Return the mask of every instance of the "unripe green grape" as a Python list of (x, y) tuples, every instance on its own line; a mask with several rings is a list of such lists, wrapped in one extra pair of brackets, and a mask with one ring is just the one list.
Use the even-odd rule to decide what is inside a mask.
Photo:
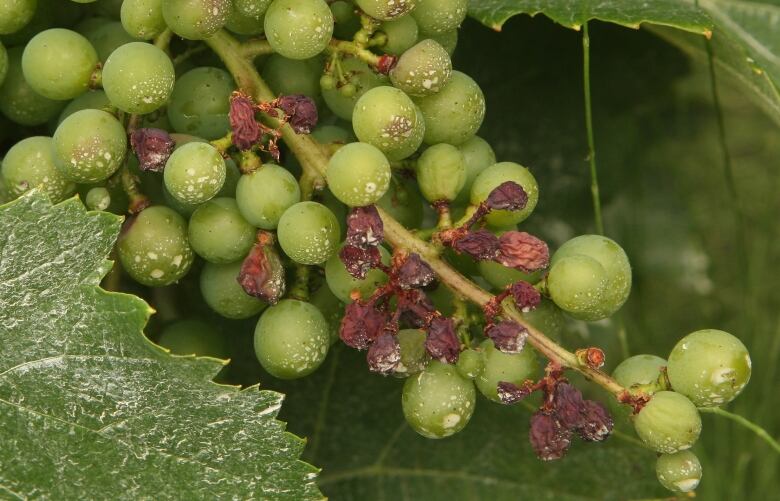
[(344, 73), (350, 80), (350, 84), (355, 90), (354, 94), (348, 96), (344, 95), (341, 91), (345, 86), (328, 89), (322, 87), (322, 95), (329, 109), (339, 117), (345, 120), (351, 121), (354, 107), (358, 99), (367, 91), (381, 85), (386, 85), (390, 82), (388, 78), (375, 72), (365, 63), (354, 57), (346, 57), (340, 63)]
[(550, 300), (546, 298), (542, 298), (541, 302), (532, 310), (523, 313), (523, 317), (526, 321), (549, 337), (554, 340), (560, 340), (566, 327), (566, 319), (561, 310)]
[(539, 281), (541, 276), (541, 272), (526, 273), (515, 269), (507, 267), (499, 263), (492, 261), (480, 261), (477, 265), (480, 275), (492, 286), (497, 290), (502, 290), (509, 285), (519, 281), (525, 281), (533, 284)]
[(275, 164), (264, 164), (261, 168), (240, 177), (236, 190), (236, 199), (240, 212), (247, 221), (254, 226), (268, 230), (276, 228), (283, 213), (289, 208), (300, 201), (301, 195), (299, 184), (289, 171)]
[(646, 385), (652, 385), (656, 383), (661, 375), (661, 369), (667, 365), (667, 361), (662, 358), (653, 355), (645, 354), (630, 357), (622, 361), (614, 370), (612, 376), (620, 385), (629, 388), (636, 385), (642, 385), (644, 391), (651, 394), (655, 392), (651, 387), (646, 387)]
[(334, 37), (340, 39), (347, 40), (351, 40), (355, 34), (361, 27), (360, 19), (356, 14), (355, 7), (351, 2), (343, 0), (337, 0), (330, 3), (329, 7), (332, 13), (334, 20)]
[(319, 193), (318, 201), (328, 208), (335, 216), (339, 223), (340, 235), (346, 235), (347, 229), (346, 224), (346, 220), (349, 210), (349, 208), (335, 197), (330, 190), (324, 190)]
[(276, 94), (284, 95), (303, 94), (314, 99), (320, 95), (320, 78), (322, 74), (323, 64), (321, 57), (315, 57), (303, 60), (286, 58), (277, 54), (273, 54), (264, 62), (262, 76), (266, 82)]
[(499, 210), (491, 211), (486, 217), (486, 222), (495, 227), (510, 226), (518, 224), (530, 216), (536, 206), (539, 196), (539, 189), (536, 179), (528, 169), (519, 164), (512, 162), (499, 162), (483, 170), (474, 180), (471, 187), (470, 200), (472, 204), (477, 205), (486, 200), (492, 190), (507, 181), (512, 181), (521, 186), (528, 196), (527, 204), (523, 209), (516, 211)]
[(454, 28), (453, 30), (435, 34), (428, 33), (424, 35), (427, 38), (429, 38), (439, 43), (445, 49), (449, 56), (452, 56), (457, 46), (458, 40), (458, 30)]
[(401, 177), (392, 179), (388, 191), (376, 203), (376, 205), (387, 211), (390, 215), (406, 228), (419, 228), (422, 224), (424, 208), (423, 207), (423, 200), (415, 182), (409, 179)]
[(340, 95), (346, 98), (351, 98), (356, 96), (357, 90), (356, 85), (350, 82), (345, 84), (338, 88), (338, 91)]
[(427, 34), (439, 34), (448, 32), (457, 29), (466, 17), (468, 8), (468, 0), (419, 0), (416, 8), (412, 11), (412, 15), (416, 20), (421, 31)]
[(168, 103), (167, 114), (171, 124), (177, 132), (190, 134), (210, 140), (217, 139), (224, 136), (230, 129), (229, 118), (230, 96), (236, 87), (233, 78), (224, 70), (211, 67), (198, 67), (180, 76), (176, 81)]
[(197, 207), (190, 218), (188, 230), (189, 241), (195, 253), (210, 262), (219, 263), (227, 263), (234, 262), (246, 256), (254, 243), (256, 231), (241, 215), (234, 199), (230, 198), (215, 198)]
[(55, 204), (75, 194), (76, 186), (63, 176), (56, 167), (53, 155), (53, 140), (48, 137), (38, 136), (24, 139), (17, 143), (9, 149), (2, 161), (2, 175), (6, 188), (14, 199), (31, 189), (40, 188)]
[(473, 413), (476, 401), (476, 393), (472, 381), (461, 376), (453, 365), (444, 364), (437, 361), (431, 361), (424, 371), (406, 380), (402, 394), (402, 409), (407, 422), (416, 432), (425, 437), (435, 439), (447, 437), (462, 430), (468, 423)]
[(387, 38), (386, 43), (380, 48), (383, 52), (394, 55), (401, 55), (415, 44), (418, 40), (419, 31), (417, 25), (412, 16), (407, 15), (390, 21), (385, 21), (380, 24), (379, 30), (385, 34)]
[(485, 365), (485, 358), (482, 352), (469, 348), (467, 348), (460, 353), (456, 366), (457, 369), (461, 376), (470, 379), (476, 379), (483, 372)]
[(535, 352), (530, 346), (526, 346), (520, 353), (511, 354), (502, 352), (495, 348), (493, 341), (486, 338), (480, 345), (484, 359), (484, 368), (475, 380), (476, 385), (480, 392), (489, 399), (496, 402), (501, 402), (497, 390), (499, 382), (509, 382), (520, 386), (527, 379), (535, 379), (538, 371), (538, 360)]
[(248, 36), (261, 35), (264, 31), (264, 19), (246, 15), (233, 7), (225, 24), (226, 29), (236, 34)]
[(301, 264), (312, 265), (324, 263), (336, 250), (341, 239), (339, 224), (334, 214), (325, 206), (316, 202), (307, 201), (297, 203), (286, 210), (280, 219), (277, 230), (278, 241), (284, 253), (294, 261)]
[(22, 59), (22, 66), (25, 79), (36, 92), (51, 99), (66, 100), (74, 98), (87, 90), (93, 73), (98, 64), (98, 55), (87, 39), (74, 31), (60, 28), (55, 28), (41, 32), (31, 39), (25, 47)]
[(272, 2), (272, 0), (233, 0), (233, 8), (242, 14), (257, 19), (261, 19), (268, 7)]
[(246, 293), (238, 282), (238, 278), (242, 265), (242, 260), (225, 264), (206, 263), (201, 272), (199, 283), (202, 296), (209, 307), (221, 316), (232, 319), (246, 319), (256, 315), (266, 308), (267, 304), (259, 299)]
[(707, 329), (694, 332), (682, 338), (676, 345), (670, 354), (667, 369), (669, 380), (673, 389), (689, 398), (697, 407), (710, 407), (723, 405), (733, 400), (743, 389), (750, 379), (751, 371), (751, 361), (747, 348), (738, 338), (726, 332), (713, 329)]
[(175, 80), (175, 72), (171, 60), (163, 50), (151, 44), (140, 42), (133, 42), (122, 46), (115, 50), (108, 58), (103, 69), (102, 78), (102, 85), (111, 102), (123, 111), (130, 113), (147, 114), (157, 109), (167, 102), (172, 92)]
[(71, 181), (82, 184), (100, 182), (111, 176), (121, 165), (125, 157), (127, 146), (127, 139), (124, 127), (112, 114), (98, 110), (86, 109), (74, 113), (61, 122), (55, 132), (53, 138), (56, 164), (60, 172)]
[(684, 493), (690, 492), (696, 489), (702, 477), (702, 467), (696, 455), (692, 452), (687, 450), (671, 454), (663, 454), (658, 457), (656, 464), (656, 472), (659, 482), (670, 491)]
[(575, 255), (558, 260), (551, 267), (547, 277), (547, 290), (555, 304), (575, 318), (590, 321), (605, 318), (605, 312), (602, 306), (606, 294), (609, 281), (607, 272), (601, 264), (594, 259), (584, 255)]
[(416, 98), (414, 100), (420, 109), (424, 118), (426, 127), (424, 139), (425, 144), (447, 143), (458, 146), (474, 136), (484, 120), (485, 110), (485, 100), (482, 91), (475, 81), (465, 74), (458, 71), (452, 71), (449, 81), (437, 93)]
[(271, 47), (278, 53), (285, 57), (293, 59), (308, 59), (322, 52), (327, 46), (332, 35), (334, 22), (332, 14), (325, 0), (310, 0), (303, 2), (296, 0), (274, 0), (266, 11), (264, 24), (266, 36)]
[(150, 40), (162, 33), (167, 27), (163, 15), (162, 8), (163, 0), (123, 0), (120, 13), (121, 23), (126, 32), (135, 38), (143, 40)]
[(183, 38), (191, 40), (201, 40), (211, 37), (225, 25), (232, 9), (231, 0), (163, 0), (162, 11), (165, 22), (173, 32)]
[(344, 305), (330, 290), (326, 284), (323, 284), (310, 295), (310, 302), (320, 310), (328, 324), (330, 341), (331, 345), (339, 341), (339, 334), (341, 321), (344, 315)]
[(360, 9), (371, 17), (380, 20), (386, 20), (395, 19), (403, 16), (415, 8), (417, 0), (354, 0), (357, 5)]
[(446, 51), (437, 41), (425, 39), (415, 45), (402, 54), (396, 65), (390, 72), (390, 78), (394, 86), (411, 96), (423, 96), (437, 93), (447, 84), (452, 73), (452, 64), (449, 56)]
[(0, 112), (11, 121), (24, 126), (35, 126), (44, 124), (59, 113), (64, 103), (46, 98), (34, 91), (24, 78), (22, 67), (22, 48), (16, 47), (8, 50), (8, 67), (5, 79), (0, 86)]
[(316, 306), (309, 303), (292, 299), (285, 299), (265, 311), (258, 322), (254, 335), (254, 347), (256, 356), (263, 368), (273, 376), (283, 379), (293, 379), (305, 376), (315, 371), (326, 358), (330, 342), (328, 323)]
[(0, 34), (10, 34), (20, 30), (31, 21), (36, 11), (37, 4), (37, 0), (0, 0)]
[(654, 394), (651, 399), (634, 418), (634, 424), (637, 434), (648, 447), (657, 452), (670, 454), (690, 448), (697, 440), (701, 431), (701, 421), (699, 413), (694, 404), (687, 398), (681, 394), (671, 391), (661, 391)]
[(105, 22), (105, 20), (101, 20), (94, 25), (90, 26), (88, 24), (88, 29), (78, 29), (78, 31), (87, 38), (97, 52), (100, 61), (105, 62), (114, 51), (125, 44), (132, 43), (138, 40), (127, 33), (120, 22)]
[(75, 112), (86, 109), (105, 110), (111, 108), (111, 103), (103, 90), (94, 90), (85, 92), (68, 103), (66, 107), (62, 111), (59, 116), (57, 124), (59, 125), (64, 120)]
[(430, 358), (425, 348), (425, 343), (427, 336), (424, 331), (417, 329), (402, 329), (395, 335), (399, 344), (400, 356), (400, 360), (394, 372), (395, 375), (406, 376), (418, 373), (425, 369), (430, 360)]
[(325, 91), (326, 90), (332, 90), (336, 89), (336, 79), (331, 75), (327, 74), (323, 74), (319, 79), (319, 83), (321, 90)]
[(193, 262), (193, 253), (187, 239), (187, 223), (182, 217), (170, 208), (162, 206), (152, 206), (143, 210), (132, 220), (128, 220), (118, 240), (117, 249), (121, 264), (130, 277), (141, 284), (153, 287), (165, 286), (176, 282), (187, 274)]
[(418, 185), (425, 199), (432, 203), (443, 200), (448, 201), (454, 200), (464, 185), (466, 172), (464, 158), (461, 152), (454, 146), (442, 143), (427, 148), (418, 159), (416, 168)]
[(221, 359), (227, 359), (229, 355), (226, 339), (212, 326), (205, 322), (195, 319), (188, 319), (175, 322), (165, 327), (157, 340), (157, 344), (169, 350), (174, 355), (187, 355), (206, 356)]
[(466, 168), (466, 179), (463, 188), (456, 199), (457, 202), (464, 203), (469, 201), (472, 186), (477, 176), (483, 171), (496, 163), (496, 156), (490, 144), (479, 136), (473, 136), (465, 142), (459, 145), (458, 148), (463, 154)]
[(1, 86), (6, 76), (8, 71), (9, 61), (7, 51), (1, 40), (0, 40), (0, 84)]
[(387, 159), (381, 151), (370, 144), (357, 142), (349, 144), (339, 149), (330, 159), (326, 173), (327, 182), (331, 192), (342, 202), (350, 206), (363, 206), (372, 204), (381, 198), (389, 188), (391, 176), (391, 168)]
[(165, 186), (169, 193), (180, 202), (188, 204), (199, 204), (211, 199), (222, 189), (226, 176), (226, 166), (223, 157), (216, 148), (208, 143), (192, 142), (177, 148), (171, 155), (166, 163), (164, 171), (164, 180)]
[(90, 189), (85, 198), (85, 204), (90, 210), (105, 211), (111, 205), (111, 199), (110, 192), (104, 187), (95, 187)]
[[(342, 302), (347, 303), (353, 302), (350, 294), (354, 291), (360, 292), (360, 298), (367, 299), (375, 291), (377, 287), (386, 283), (388, 278), (382, 270), (375, 268), (368, 271), (364, 279), (357, 279), (348, 273), (345, 266), (339, 257), (338, 253), (334, 253), (328, 260), (325, 265), (325, 276), (327, 284), (330, 289)], [(390, 254), (383, 247), (379, 247), (383, 263), (389, 266), (390, 262)]]
[(391, 160), (399, 160), (407, 157), (416, 151), (422, 142), (425, 131), (425, 124), (420, 112), (410, 98), (401, 90), (387, 86), (381, 86), (372, 89), (361, 96), (357, 102), (353, 111), (352, 119), (354, 132), (359, 140), (377, 147)]
[(312, 131), (311, 136), (319, 142), (323, 144), (332, 143), (339, 143), (344, 144), (355, 141), (355, 138), (351, 131), (343, 127), (336, 125), (326, 125), (319, 125)]

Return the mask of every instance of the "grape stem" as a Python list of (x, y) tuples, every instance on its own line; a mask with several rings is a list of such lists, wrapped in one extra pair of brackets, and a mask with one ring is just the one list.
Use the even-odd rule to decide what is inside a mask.
[(592, 121), (591, 91), (590, 84), (590, 40), (587, 20), (583, 25), (583, 35), (582, 39), (583, 53), (583, 81), (586, 129), (588, 145), (588, 158), (590, 166), (591, 188), (591, 192), (595, 223), (597, 233), (603, 235), (604, 233), (604, 228), (601, 210), (600, 194), (597, 174), (596, 155)]
[(718, 407), (713, 407), (711, 408), (699, 408), (699, 412), (715, 414), (732, 420), (738, 424), (750, 430), (767, 443), (775, 452), (780, 453), (780, 443), (775, 439), (763, 428), (744, 417), (734, 413), (730, 412)]
[(251, 60), (262, 55), (269, 55), (275, 52), (268, 41), (263, 39), (254, 39), (245, 41), (241, 45), (241, 50), (244, 57)]
[(327, 49), (329, 51), (334, 54), (343, 53), (352, 55), (358, 58), (372, 67), (378, 67), (380, 57), (368, 50), (357, 45), (355, 42), (332, 39)]
[[(416, 237), (379, 206), (376, 207), (384, 223), (385, 238), (391, 245), (420, 255), (437, 274), (441, 282), (448, 286), (454, 293), (482, 307), (493, 300), (492, 295), (465, 277), (440, 258), (438, 247)], [(525, 320), (522, 314), (507, 300), (504, 304), (504, 314), (528, 330), (528, 342), (548, 359), (562, 366), (575, 370), (613, 394), (617, 398), (628, 394), (627, 390), (605, 373), (581, 363), (575, 355), (553, 341)], [(240, 43), (223, 30), (205, 41), (223, 61), (243, 92), (253, 96), (257, 102), (272, 101), (275, 95), (260, 76), (249, 59), (244, 56)], [(288, 124), (282, 124), (280, 129), (283, 139), (305, 171), (324, 179), (329, 157), (327, 151), (308, 135), (297, 135)]]

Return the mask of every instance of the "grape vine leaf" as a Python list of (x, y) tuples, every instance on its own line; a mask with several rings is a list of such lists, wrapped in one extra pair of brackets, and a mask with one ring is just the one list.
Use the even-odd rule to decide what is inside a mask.
[(285, 424), (275, 419), (284, 396), (252, 387), (242, 391), (210, 382), (222, 364), (218, 360), (171, 356), (145, 339), (141, 331), (152, 309), (135, 296), (106, 292), (97, 285), (110, 266), (106, 258), (120, 229), (120, 218), (107, 213), (88, 213), (76, 198), (52, 206), (43, 196), (34, 193), (0, 207), (0, 444), (0, 497), (70, 499), (90, 498), (101, 499), (207, 498), (322, 499), (315, 482), (318, 470), (298, 459), (305, 442), (285, 431)]
[(469, 15), (492, 29), (499, 30), (508, 19), (519, 14), (527, 14), (533, 16), (541, 13), (558, 23), (568, 28), (579, 29), (587, 21), (595, 19), (637, 29), (643, 23), (662, 25), (700, 34), (709, 34), (712, 22), (706, 14), (692, 3), (678, 0), (646, 0), (642, 1), (606, 0), (595, 2), (591, 0), (470, 0)]

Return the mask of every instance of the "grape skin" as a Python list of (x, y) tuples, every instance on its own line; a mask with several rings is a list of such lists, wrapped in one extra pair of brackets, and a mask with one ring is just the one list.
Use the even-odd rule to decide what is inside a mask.
[(389, 160), (400, 160), (407, 157), (416, 151), (422, 143), (425, 132), (425, 123), (419, 110), (408, 96), (400, 90), (390, 86), (379, 86), (368, 91), (360, 97), (355, 106), (352, 116), (353, 130), (360, 141), (373, 145), (383, 152)]
[(337, 249), (340, 239), (340, 231), (339, 224), (334, 214), (325, 206), (316, 202), (306, 201), (297, 203), (286, 210), (279, 221), (277, 233), (279, 243), (285, 253), (294, 261), (301, 264), (312, 265), (324, 263)]
[(394, 371), (394, 375), (403, 377), (418, 373), (425, 369), (430, 360), (425, 348), (425, 341), (427, 336), (424, 331), (417, 329), (401, 329), (396, 335), (400, 351), (400, 360)]
[(228, 198), (215, 198), (197, 207), (190, 218), (188, 229), (188, 237), (194, 252), (209, 262), (220, 263), (228, 263), (236, 261), (246, 256), (254, 243), (256, 230), (241, 215), (234, 199)]
[(417, 0), (355, 0), (355, 2), (362, 11), (374, 18), (380, 20), (389, 20), (399, 18), (405, 15), (415, 7)]
[(379, 149), (367, 143), (356, 142), (347, 145), (339, 149), (330, 159), (326, 173), (328, 186), (337, 199), (349, 206), (362, 206), (369, 205), (377, 201), (385, 194), (389, 187), (391, 176), (391, 169), (388, 161)]
[(25, 79), (36, 92), (48, 98), (58, 100), (66, 100), (74, 98), (87, 90), (92, 74), (98, 63), (98, 55), (87, 39), (74, 31), (58, 28), (54, 28), (39, 33), (29, 41), (24, 50), (22, 58), (22, 66)]
[(167, 102), (173, 90), (175, 78), (173, 63), (164, 51), (153, 45), (142, 42), (132, 42), (116, 49), (108, 58), (104, 66), (102, 76), (103, 88), (112, 103), (121, 110), (129, 113), (144, 114), (153, 112)]
[(696, 489), (702, 477), (702, 467), (696, 455), (692, 452), (687, 450), (671, 454), (663, 454), (658, 457), (656, 464), (656, 472), (659, 482), (666, 488), (674, 492), (690, 492)]
[(191, 134), (209, 140), (217, 139), (224, 136), (229, 130), (230, 126), (228, 117), (230, 96), (236, 87), (232, 77), (224, 70), (212, 67), (198, 67), (183, 74), (176, 81), (168, 103), (167, 116), (175, 131), (182, 133)]
[(425, 39), (403, 53), (390, 73), (390, 77), (393, 85), (411, 96), (423, 96), (437, 93), (447, 84), (452, 73), (452, 64), (448, 53), (440, 44), (433, 40)]
[(226, 176), (226, 166), (222, 156), (216, 148), (207, 143), (191, 142), (177, 148), (169, 158), (164, 168), (164, 178), (165, 186), (169, 193), (179, 201), (186, 204), (195, 204), (202, 203), (214, 197), (222, 189)]
[(163, 0), (123, 0), (121, 7), (120, 17), (122, 25), (126, 32), (135, 38), (145, 40), (151, 40), (163, 32), (167, 27), (163, 15), (162, 8)]
[[(629, 388), (635, 385), (650, 385), (656, 382), (661, 374), (661, 369), (667, 365), (667, 361), (660, 357), (646, 354), (641, 354), (630, 357), (622, 361), (613, 371), (612, 376), (620, 385)], [(647, 392), (648, 389), (642, 388)], [(654, 393), (650, 390), (649, 393)]]
[(69, 102), (67, 106), (62, 111), (59, 116), (57, 124), (58, 125), (66, 118), (76, 112), (85, 109), (94, 109), (106, 111), (111, 108), (111, 103), (103, 90), (92, 90), (84, 93)]
[(127, 147), (127, 139), (125, 130), (116, 118), (110, 114), (100, 110), (86, 109), (74, 113), (65, 119), (57, 128), (53, 136), (56, 166), (65, 177), (76, 183), (93, 183), (103, 181), (112, 175), (120, 166), (124, 160)]
[(484, 119), (485, 111), (485, 101), (483, 93), (475, 81), (465, 74), (458, 71), (452, 71), (449, 81), (435, 94), (414, 98), (414, 101), (420, 109), (425, 121), (425, 131), (424, 140), (425, 144), (447, 143), (457, 146), (465, 142), (476, 134)]
[(479, 375), (475, 379), (476, 386), (483, 395), (494, 402), (501, 402), (497, 391), (498, 383), (504, 381), (519, 385), (527, 379), (533, 379), (538, 371), (538, 360), (535, 352), (530, 346), (526, 346), (520, 353), (511, 354), (498, 351), (491, 339), (485, 339), (479, 346), (484, 358), (484, 367)]
[(22, 60), (23, 48), (15, 47), (7, 50), (8, 60), (8, 69), (0, 90), (0, 112), (9, 119), (18, 124), (26, 126), (33, 126), (42, 125), (60, 112), (64, 103), (44, 97), (33, 90), (24, 78), (22, 67)]
[(486, 220), (491, 226), (500, 227), (516, 225), (530, 216), (537, 204), (539, 196), (539, 190), (537, 182), (530, 170), (519, 164), (512, 162), (499, 162), (483, 170), (473, 181), (470, 197), (471, 203), (476, 205), (486, 200), (492, 190), (507, 181), (512, 181), (520, 185), (528, 196), (527, 205), (519, 211), (495, 210), (487, 215)]
[(162, 9), (164, 19), (169, 28), (180, 37), (191, 40), (203, 40), (213, 35), (225, 25), (232, 9), (231, 0), (163, 0)]
[(11, 34), (21, 29), (30, 22), (36, 12), (37, 0), (16, 0), (14, 1), (3, 1), (0, 11), (0, 34)]
[(448, 201), (454, 200), (464, 185), (466, 172), (464, 158), (461, 152), (454, 146), (442, 143), (427, 148), (418, 159), (416, 168), (418, 185), (425, 199), (432, 203), (443, 200)]
[(301, 195), (299, 184), (289, 171), (275, 164), (264, 164), (261, 168), (251, 173), (241, 176), (236, 187), (236, 199), (240, 212), (247, 221), (257, 227), (268, 230), (276, 229), (283, 214), (287, 209), (300, 201)]
[(86, 24), (86, 28), (83, 27), (87, 21), (82, 22), (77, 28), (80, 33), (88, 39), (97, 52), (100, 61), (105, 62), (114, 51), (125, 44), (138, 41), (127, 33), (120, 22), (116, 22), (101, 18), (96, 18), (95, 24)]
[(422, 32), (428, 34), (442, 34), (457, 29), (466, 17), (468, 8), (468, 0), (418, 0), (418, 4), (411, 14), (417, 22)]
[(85, 205), (91, 210), (104, 211), (110, 206), (111, 200), (110, 192), (105, 187), (95, 187), (90, 189), (85, 198)]
[(243, 261), (236, 262), (224, 264), (206, 263), (201, 272), (199, 283), (201, 293), (207, 305), (218, 314), (228, 319), (245, 319), (255, 316), (266, 308), (266, 303), (255, 297), (248, 295), (237, 281)]
[(329, 6), (322, 0), (309, 0), (304, 3), (297, 0), (274, 0), (266, 11), (264, 23), (266, 36), (269, 43), (275, 51), (285, 57), (292, 59), (308, 59), (322, 52), (328, 44), (333, 33), (334, 21)]
[(378, 29), (387, 36), (387, 42), (381, 48), (384, 53), (395, 55), (401, 55), (410, 48), (418, 41), (419, 35), (419, 31), (417, 25), (412, 16), (407, 15), (396, 19), (383, 22)]
[(12, 196), (16, 198), (31, 189), (39, 187), (55, 204), (74, 194), (76, 189), (74, 184), (61, 175), (55, 165), (53, 154), (53, 141), (50, 137), (38, 136), (25, 138), (10, 148), (2, 162), (1, 172), (5, 185)]
[(690, 448), (696, 441), (701, 431), (701, 420), (698, 411), (693, 403), (683, 395), (672, 391), (663, 391), (655, 393), (652, 398), (634, 418), (634, 424), (637, 434), (647, 446), (657, 452), (671, 454)]

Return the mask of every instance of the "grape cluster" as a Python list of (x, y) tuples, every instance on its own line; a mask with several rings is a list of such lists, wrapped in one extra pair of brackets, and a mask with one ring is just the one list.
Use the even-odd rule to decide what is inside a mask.
[[(445, 438), (465, 428), (475, 410), (478, 392), (494, 403), (513, 404), (539, 392), (542, 401), (531, 419), (529, 440), (541, 460), (562, 458), (575, 436), (589, 442), (606, 440), (614, 425), (604, 406), (583, 396), (564, 376), (564, 361), (552, 357), (545, 366), (533, 345), (560, 332), (564, 316), (592, 322), (610, 317), (628, 300), (632, 279), (629, 259), (618, 243), (602, 235), (578, 235), (551, 253), (546, 242), (518, 227), (533, 214), (540, 189), (531, 169), (513, 161), (499, 161), (489, 142), (476, 135), (485, 117), (486, 101), (478, 82), (453, 67), (451, 58), (468, 0), (137, 0), (86, 2), (15, 0), (0, 13), (0, 111), (8, 120), (37, 131), (13, 145), (3, 159), (0, 180), (12, 198), (38, 188), (56, 203), (78, 192), (90, 209), (129, 213), (115, 248), (124, 275), (143, 287), (166, 287), (183, 296), (197, 282), (203, 304), (226, 319), (255, 319), (254, 351), (259, 364), (275, 378), (299, 378), (318, 370), (335, 341), (365, 352), (370, 371), (405, 379), (401, 403), (408, 425), (427, 438)], [(689, 450), (702, 430), (698, 409), (730, 402), (750, 379), (750, 358), (740, 340), (722, 331), (703, 330), (684, 337), (666, 360), (648, 354), (629, 358), (614, 370), (614, 379), (625, 388), (618, 399), (631, 407), (636, 434), (660, 456), (656, 467), (660, 483), (676, 492), (693, 490), (701, 477), (701, 465)], [(230, 357), (228, 344), (209, 321), (189, 319), (169, 323), (155, 339), (174, 353)], [(470, 306), (458, 284), (474, 279), (493, 290), (492, 298)], [(583, 351), (582, 367), (597, 372), (604, 354), (592, 347)], [(289, 150), (281, 141), (291, 134), (310, 134), (313, 141)], [(225, 64), (203, 51), (219, 45)], [(262, 97), (266, 83), (276, 97)]]

